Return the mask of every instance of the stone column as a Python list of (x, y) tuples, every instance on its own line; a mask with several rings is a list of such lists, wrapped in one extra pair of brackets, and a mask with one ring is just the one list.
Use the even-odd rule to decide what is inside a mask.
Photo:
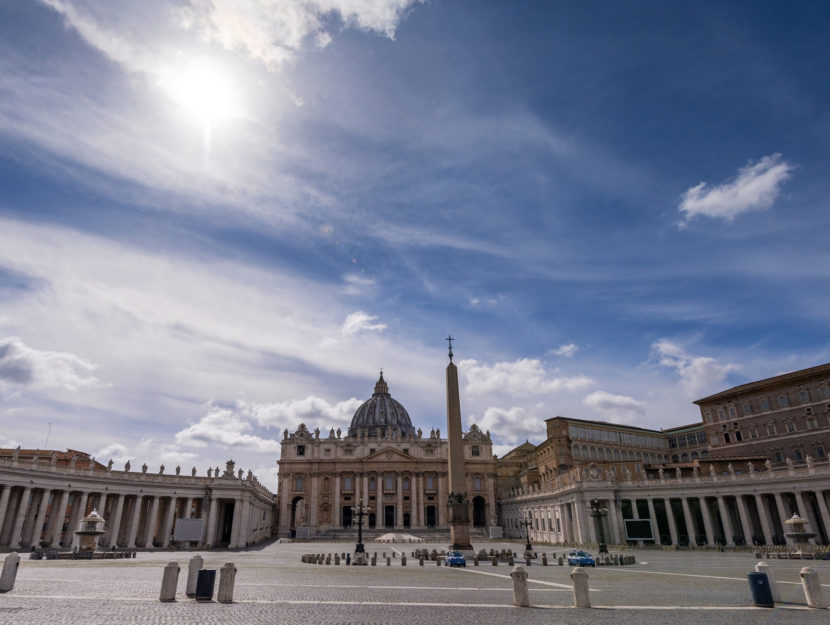
[(243, 503), (241, 499), (236, 499), (235, 501), (230, 541), (229, 548), (235, 548), (239, 546), (239, 538), (241, 531), (241, 524)]
[(766, 545), (773, 545), (773, 533), (771, 529), (770, 517), (763, 500), (762, 496), (756, 493), (754, 496), (761, 526)]
[(170, 546), (172, 531), (173, 533), (177, 498), (171, 495), (170, 499), (165, 522), (163, 527), (164, 527), (163, 547), (166, 548)]
[(809, 517), (808, 510), (803, 499), (802, 493), (799, 491), (795, 491), (794, 494), (796, 501), (798, 509), (798, 515), (803, 519), (810, 521)]
[(612, 495), (609, 499), (609, 517), (612, 519), (610, 524), (615, 537), (616, 544), (623, 545), (626, 541), (625, 539), (624, 526), (622, 519), (622, 512), (621, 507), (617, 505), (615, 497)]
[(66, 515), (66, 510), (69, 497), (69, 491), (63, 491), (59, 502), (56, 509), (54, 499), (53, 500), (52, 513), (49, 514), (50, 518), (54, 513), (54, 523), (50, 546), (57, 549), (60, 545), (64, 519)]
[(753, 533), (751, 521), (742, 495), (736, 495), (736, 502), (739, 519), (744, 537), (745, 544), (750, 545), (752, 544), (752, 539)]
[(671, 500), (668, 496), (664, 500), (666, 511), (667, 520), (669, 527), (671, 545), (678, 545), (678, 538), (676, 525), (674, 515), (671, 504)]
[(23, 525), (30, 507), (30, 500), (32, 488), (27, 486), (22, 492), (15, 520), (10, 538), (9, 546), (13, 549), (19, 549), (21, 544)]
[(251, 532), (250, 531), (251, 504), (245, 495), (241, 500), (242, 507), (240, 529), (237, 539), (237, 547), (246, 547), (249, 541)]
[[(783, 524), (788, 518), (785, 511), (782, 498), (780, 493), (775, 493), (773, 494), (777, 509), (780, 522), (782, 526), (782, 532), (786, 532), (786, 525)], [(793, 542), (785, 537), (785, 541), (789, 542), (790, 544)]]
[(411, 490), (410, 500), (411, 514), (411, 522), (412, 528), (417, 528), (421, 526), (420, 517), (420, 504), (419, 502), (421, 498), (420, 481), (420, 473), (412, 473), (410, 486)]
[(691, 545), (695, 545), (697, 542), (697, 532), (695, 523), (689, 507), (688, 500), (686, 497), (681, 497), (681, 502), (689, 541)]
[(704, 495), (704, 497), (699, 498), (704, 523), (705, 531), (707, 535), (707, 542), (710, 546), (714, 544), (714, 533), (711, 518), (711, 514), (709, 506)]
[(80, 541), (80, 536), (74, 533), (77, 530), (81, 520), (86, 514), (86, 509), (88, 501), (89, 493), (83, 490), (80, 494), (80, 501), (76, 501), (73, 505), (73, 511), (68, 530), (72, 536), (71, 545), (73, 549), (77, 547)]
[(342, 514), (340, 500), (341, 477), (339, 472), (334, 476), (334, 489), (332, 501), (332, 521), (331, 526), (334, 528), (342, 528)]
[[(279, 487), (283, 490), (280, 505), (280, 525), (279, 523), (280, 532), (287, 534), (290, 528), (289, 509), (289, 504), (291, 500), (292, 477), (291, 474), (280, 475)], [(212, 546), (212, 539), (215, 538), (215, 527), (213, 538), (209, 537), (208, 541)], [(211, 517), (211, 526), (215, 525), (214, 521), (216, 517)], [(211, 499), (215, 502), (215, 497)]]
[[(44, 489), (40, 503), (38, 512), (36, 517), (34, 530), (32, 536), (32, 546), (40, 547), (41, 535), (43, 531), (43, 525), (45, 520), (49, 502), (49, 498), (51, 493), (51, 489)], [(0, 516), (0, 525), (2, 520)], [(45, 539), (48, 540), (48, 535)]]
[(8, 507), (8, 503), (11, 490), (11, 486), (4, 486), (2, 492), (0, 495), (0, 535), (2, 535), (3, 528), (4, 522)]
[(110, 534), (109, 547), (116, 547), (118, 542), (125, 498), (124, 494), (119, 494), (115, 506), (115, 510), (112, 518), (108, 520)]
[(208, 519), (207, 524), (208, 522), (206, 541), (206, 546), (211, 548), (214, 544), (216, 539), (216, 533), (218, 524), (217, 521), (218, 499), (214, 497), (211, 497)]
[(494, 479), (493, 475), (489, 474), (485, 477), (487, 483), (486, 522), (487, 526), (495, 525), (497, 521), (496, 518), (496, 500)]
[(153, 539), (156, 532), (158, 512), (159, 502), (159, 496), (151, 496), (152, 500), (151, 507), (145, 525), (146, 525), (144, 539), (144, 548), (153, 548)]
[(396, 528), (403, 528), (403, 501), (402, 478), (401, 472), (397, 472), (396, 479)]
[(576, 514), (576, 519), (577, 531), (579, 535), (579, 543), (596, 542), (593, 538), (595, 533), (594, 529), (591, 524), (587, 521), (586, 515), (586, 511), (584, 502), (580, 500), (576, 500), (573, 504)]
[(187, 497), (183, 513), (183, 518), (190, 519), (192, 515), (193, 497)]
[(136, 549), (136, 540), (140, 519), (140, 515), (143, 502), (143, 495), (137, 495), (134, 502), (134, 507), (128, 533), (126, 544), (128, 549)]
[(718, 495), (717, 497), (718, 507), (724, 532), (724, 537), (728, 546), (734, 546), (734, 529), (732, 526), (731, 520), (728, 513), (728, 509), (723, 495)]
[(316, 529), (318, 524), (318, 511), (319, 473), (315, 471), (316, 472), (311, 473), (311, 491), (309, 501), (309, 507), (308, 524), (312, 532), (316, 533)]
[[(364, 505), (369, 505), (369, 495), (368, 480), (369, 478), (368, 473), (362, 473), (362, 490), (361, 495), (364, 500)], [(382, 485), (379, 481), (383, 479), (376, 476), (376, 506), (379, 506), (382, 501), (382, 494), (383, 490)], [(380, 512), (379, 510), (375, 513), (380, 517)]]
[(647, 503), (649, 512), (649, 516), (652, 526), (652, 532), (654, 536), (654, 543), (659, 546), (661, 543), (659, 532), (659, 526), (657, 522), (656, 513), (653, 502), (653, 498), (649, 496), (647, 499)]

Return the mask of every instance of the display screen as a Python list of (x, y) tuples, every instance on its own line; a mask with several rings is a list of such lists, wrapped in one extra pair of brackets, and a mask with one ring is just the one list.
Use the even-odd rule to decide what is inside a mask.
[(174, 541), (184, 542), (188, 541), (199, 542), (202, 540), (204, 521), (203, 519), (187, 519), (181, 518), (176, 520), (175, 526), (174, 537)]

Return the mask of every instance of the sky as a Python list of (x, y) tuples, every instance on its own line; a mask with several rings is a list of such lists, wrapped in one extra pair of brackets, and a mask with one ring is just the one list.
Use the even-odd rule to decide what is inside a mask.
[(498, 455), (525, 441), (544, 440), (544, 419), (558, 415), (664, 429), (700, 420), (693, 400), (738, 384), (830, 361), (830, 215), (827, 208), (830, 191), (830, 6), (825, 2), (506, 2), (478, 0), (143, 0), (0, 0), (0, 445), (82, 450), (106, 463), (207, 469), (233, 459), (273, 489), (283, 430), (347, 428), (355, 409), (370, 396), (381, 367), (392, 395), (406, 407), (416, 428), (446, 430), (445, 379), (448, 334), (454, 335), (464, 421), (490, 431)]

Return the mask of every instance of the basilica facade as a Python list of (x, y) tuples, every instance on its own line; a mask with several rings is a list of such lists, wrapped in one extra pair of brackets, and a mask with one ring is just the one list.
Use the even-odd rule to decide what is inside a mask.
[[(441, 437), (440, 429), (425, 432), (413, 425), (406, 409), (390, 395), (388, 386), (381, 373), (371, 397), (358, 408), (347, 431), (333, 430), (321, 434), (319, 429), (310, 430), (302, 423), (294, 433), (284, 431), (279, 462), (279, 536), (310, 536), (336, 532), (357, 525), (351, 508), (360, 505), (368, 508), (364, 528), (392, 531), (422, 530), (431, 528), (446, 529), (448, 525), (446, 501), (448, 497), (448, 440)], [(493, 455), (490, 435), (473, 424), (463, 436), (468, 498), (471, 504), (471, 525), (482, 529), (497, 525), (496, 495), (497, 461)]]

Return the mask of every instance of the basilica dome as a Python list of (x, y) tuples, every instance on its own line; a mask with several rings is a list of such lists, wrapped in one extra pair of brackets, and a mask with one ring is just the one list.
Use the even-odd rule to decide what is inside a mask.
[(353, 417), (349, 429), (349, 436), (358, 437), (362, 432), (367, 436), (383, 436), (399, 430), (400, 436), (406, 436), (413, 429), (410, 418), (405, 408), (389, 394), (388, 387), (382, 372), (375, 386), (373, 395), (358, 408)]

